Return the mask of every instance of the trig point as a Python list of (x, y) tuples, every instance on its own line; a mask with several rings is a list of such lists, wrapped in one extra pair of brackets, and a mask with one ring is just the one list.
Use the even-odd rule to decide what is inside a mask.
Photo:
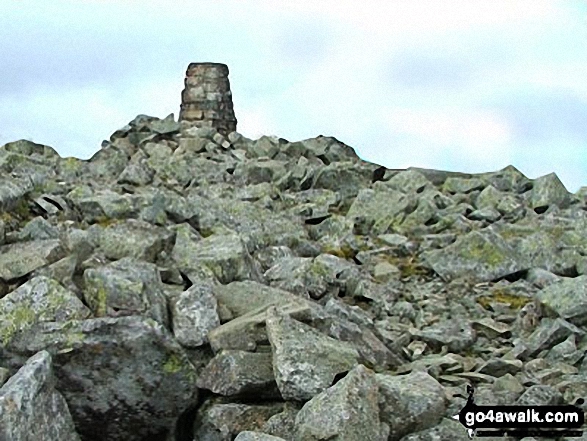
[(221, 133), (225, 135), (236, 130), (237, 121), (234, 112), (232, 98), (228, 76), (229, 70), (226, 64), (205, 62), (203, 63), (190, 63), (186, 71), (185, 88), (182, 92), (182, 102), (179, 116), (179, 120), (192, 122), (196, 127), (214, 127)]

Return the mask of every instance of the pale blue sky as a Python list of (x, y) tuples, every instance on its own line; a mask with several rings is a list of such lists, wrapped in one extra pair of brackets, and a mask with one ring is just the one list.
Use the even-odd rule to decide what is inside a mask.
[(239, 133), (254, 139), (266, 133), (294, 141), (322, 135), (334, 136), (354, 148), (362, 158), (394, 169), (414, 166), (469, 172), (493, 171), (512, 163), (532, 179), (554, 171), (572, 192), (587, 184), (587, 3), (583, 1), (449, 0), (436, 1), (276, 0), (137, 1), (85, 0), (3, 0), (0, 4), (0, 144), (25, 137), (54, 147), (62, 156), (91, 157), (110, 134), (141, 113), (161, 117), (178, 112), (185, 70), (189, 62), (208, 61), (227, 63)]

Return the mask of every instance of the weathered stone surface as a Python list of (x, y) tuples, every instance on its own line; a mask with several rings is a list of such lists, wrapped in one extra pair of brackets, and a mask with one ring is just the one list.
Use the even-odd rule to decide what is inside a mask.
[(511, 247), (496, 233), (492, 231), (477, 232), (475, 231), (461, 237), (453, 244), (441, 250), (435, 250), (425, 253), (424, 258), (429, 265), (446, 281), (461, 277), (469, 277), (477, 282), (491, 281), (527, 268)]
[(185, 231), (179, 231), (171, 255), (177, 266), (182, 272), (187, 273), (197, 270), (199, 266), (205, 266), (209, 268), (221, 283), (225, 284), (237, 280), (244, 280), (255, 277), (255, 269), (252, 259), (240, 237), (236, 234), (222, 235), (215, 235), (195, 241), (190, 238)]
[[(258, 345), (263, 344), (267, 342), (267, 335), (265, 327), (265, 323), (267, 316), (267, 310), (271, 305), (265, 305), (255, 310), (251, 311), (216, 328), (209, 332), (208, 337), (211, 347), (216, 352), (225, 349), (230, 349), (250, 351), (254, 351)], [(312, 313), (312, 309), (310, 304), (295, 301), (284, 303), (278, 306), (279, 310), (285, 314), (292, 315), (296, 317), (309, 317)]]
[(57, 440), (72, 441), (79, 441), (80, 438), (76, 432), (66, 401), (63, 397), (55, 388), (51, 355), (46, 351), (41, 351), (29, 359), (23, 367), (0, 388), (0, 439), (14, 441), (26, 441), (30, 440), (49, 441)]
[(350, 370), (357, 362), (358, 354), (351, 346), (324, 335), (310, 327), (299, 322), (278, 311), (274, 306), (267, 311), (267, 334), (273, 350), (273, 363), (276, 382), (284, 399), (304, 401), (309, 399), (331, 385), (336, 375)]
[(169, 319), (167, 311), (167, 301), (162, 288), (162, 282), (156, 265), (131, 258), (125, 258), (97, 268), (89, 268), (84, 273), (84, 298), (96, 318), (106, 316), (115, 317), (129, 315), (144, 315), (152, 318), (165, 326), (169, 326)]
[(570, 201), (570, 194), (554, 172), (534, 180), (532, 189), (529, 193), (528, 202), (531, 208), (535, 210), (545, 210), (551, 205), (555, 205), (565, 209)]
[(380, 398), (379, 405), (381, 422), (386, 423), (390, 429), (389, 439), (398, 439), (410, 433), (430, 428), (440, 422), (445, 413), (445, 391), (439, 382), (424, 372), (414, 372), (404, 376), (394, 376), (383, 374), (377, 374), (376, 379), (379, 389)]
[(225, 350), (215, 356), (200, 374), (197, 384), (200, 388), (210, 390), (215, 393), (226, 396), (243, 395), (278, 398), (279, 394), (277, 389), (273, 372), (271, 352), (264, 352), (256, 353), (243, 351)]
[(443, 322), (426, 327), (421, 330), (415, 330), (412, 334), (417, 338), (422, 340), (432, 347), (439, 351), (442, 346), (447, 346), (448, 351), (455, 352), (459, 352), (464, 350), (475, 342), (476, 334), (470, 323), (458, 320), (457, 321)]
[(113, 260), (117, 260), (126, 257), (131, 257), (150, 262), (154, 262), (158, 254), (162, 251), (171, 251), (175, 237), (173, 233), (154, 226), (146, 222), (132, 219), (119, 223), (108, 226), (100, 232), (98, 241), (100, 249), (106, 257)]
[(359, 220), (366, 223), (371, 226), (371, 232), (374, 234), (385, 234), (394, 223), (399, 223), (403, 218), (403, 213), (410, 204), (410, 198), (403, 193), (396, 190), (377, 191), (370, 189), (364, 189), (359, 191), (357, 196), (346, 215), (349, 218), (354, 220), (356, 225)]
[(33, 279), (0, 299), (0, 344), (7, 345), (19, 333), (28, 329), (40, 322), (58, 322), (86, 318), (92, 313), (74, 294), (66, 290), (55, 280), (40, 276)]
[(226, 134), (236, 131), (237, 121), (234, 113), (232, 99), (228, 77), (229, 71), (225, 64), (217, 63), (190, 63), (186, 72), (185, 87), (182, 93), (182, 103), (179, 117), (179, 121), (190, 121), (197, 127), (213, 127)]
[(217, 310), (217, 301), (209, 284), (202, 283), (196, 284), (180, 294), (177, 299), (172, 302), (171, 312), (172, 316), (173, 332), (176, 339), (180, 344), (186, 347), (198, 347), (208, 342), (208, 332), (220, 326), (220, 321)]
[(179, 345), (165, 329), (155, 321), (136, 316), (115, 318), (106, 318), (60, 322), (41, 323), (16, 335), (4, 350), (0, 345), (0, 356), (15, 363), (43, 349), (47, 350), (53, 357), (57, 388), (64, 396), (67, 402), (78, 432), (83, 439), (142, 440), (149, 436), (163, 437), (174, 429), (175, 422), (182, 412), (197, 403), (196, 371)]
[(65, 251), (62, 245), (58, 239), (50, 239), (46, 240), (23, 242), (0, 246), (0, 278), (9, 280), (24, 276), (30, 273), (36, 269), (49, 264), (55, 262), (65, 256)]
[(361, 365), (358, 365), (336, 384), (318, 395), (305, 404), (296, 417), (295, 433), (293, 439), (297, 441), (309, 441), (330, 439), (337, 440), (357, 441), (366, 439), (380, 441), (388, 439), (388, 433), (379, 421), (379, 408), (378, 404), (379, 396), (377, 380), (374, 373)]
[(562, 279), (542, 289), (537, 295), (537, 300), (546, 307), (552, 310), (560, 317), (576, 325), (581, 326), (587, 324), (587, 276), (582, 276), (570, 279)]
[(259, 430), (266, 420), (283, 409), (283, 404), (277, 403), (273, 404), (253, 405), (232, 403), (212, 402), (199, 410), (194, 427), (194, 439), (199, 440), (231, 441), (235, 439), (236, 435), (245, 431), (255, 431)]

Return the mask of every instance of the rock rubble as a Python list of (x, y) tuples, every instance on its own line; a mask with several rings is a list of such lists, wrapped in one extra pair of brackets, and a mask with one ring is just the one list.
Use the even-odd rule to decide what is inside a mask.
[[(113, 135), (91, 159), (62, 158), (50, 147), (20, 140), (0, 147), (0, 440), (167, 441), (455, 440), (468, 439), (462, 426), (450, 418), (463, 407), (466, 384), (476, 386), (476, 404), (525, 404), (572, 403), (587, 396), (587, 292), (587, 186), (571, 195), (553, 173), (531, 180), (512, 166), (493, 172), (470, 174), (415, 168), (392, 170), (361, 160), (351, 148), (335, 138), (322, 136), (297, 142), (265, 136), (253, 141), (234, 131), (237, 126), (204, 127), (189, 119), (186, 108), (181, 122), (140, 115)], [(185, 97), (194, 96), (196, 67), (186, 81)], [(227, 86), (221, 71), (213, 84)]]

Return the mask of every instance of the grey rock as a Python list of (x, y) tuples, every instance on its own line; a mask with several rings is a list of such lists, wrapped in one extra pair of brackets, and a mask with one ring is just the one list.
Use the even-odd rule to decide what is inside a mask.
[(377, 374), (376, 379), (379, 387), (380, 401), (379, 399), (380, 420), (390, 427), (389, 439), (398, 439), (410, 433), (423, 430), (434, 426), (440, 422), (445, 412), (446, 405), (445, 391), (439, 382), (424, 372), (414, 372), (404, 376), (394, 376), (383, 374)]
[(276, 399), (280, 397), (273, 374), (272, 357), (271, 352), (262, 352), (256, 353), (243, 351), (225, 350), (215, 356), (201, 372), (197, 382), (198, 387), (225, 396), (246, 395)]
[(57, 382), (56, 387), (65, 397), (77, 429), (82, 439), (96, 437), (112, 440), (142, 440), (149, 436), (164, 436), (174, 430), (175, 421), (182, 413), (197, 402), (196, 371), (179, 345), (163, 327), (153, 320), (135, 316), (115, 318), (105, 318), (42, 323), (17, 335), (4, 350), (0, 346), (0, 355), (15, 363), (45, 348), (52, 355)]
[(296, 419), (294, 440), (302, 441), (325, 440), (323, 439), (357, 441), (366, 439), (383, 441), (388, 438), (389, 433), (382, 426), (379, 421), (379, 393), (377, 381), (374, 373), (362, 365), (358, 365), (336, 384), (308, 401), (297, 415)]
[(88, 317), (91, 312), (74, 294), (66, 290), (55, 280), (41, 276), (34, 278), (0, 299), (0, 343), (6, 345), (20, 333), (29, 329), (39, 322), (60, 322), (75, 319), (83, 319)]
[(552, 387), (547, 385), (534, 385), (525, 390), (525, 391), (518, 399), (515, 404), (517, 405), (530, 406), (555, 406), (563, 403), (563, 398), (562, 394)]
[(233, 281), (254, 278), (255, 274), (255, 269), (252, 258), (240, 237), (236, 234), (223, 235), (214, 235), (194, 242), (185, 232), (179, 231), (171, 255), (181, 272), (188, 273), (196, 269), (200, 266), (207, 266), (214, 274), (220, 282), (225, 284)]
[(367, 223), (372, 234), (385, 234), (393, 223), (398, 223), (403, 220), (404, 212), (410, 206), (411, 202), (410, 197), (399, 191), (393, 189), (378, 191), (371, 189), (361, 189), (349, 209), (346, 216), (354, 221), (356, 226), (358, 221)]
[(582, 276), (570, 279), (562, 279), (543, 288), (536, 296), (537, 300), (546, 307), (556, 312), (558, 316), (576, 325), (581, 326), (587, 323), (587, 276)]
[(430, 251), (424, 254), (424, 258), (434, 271), (438, 273), (444, 280), (452, 280), (459, 277), (468, 276), (476, 282), (490, 281), (525, 269), (524, 263), (499, 235), (492, 231), (479, 232), (475, 231), (461, 237), (453, 244), (443, 249)]
[(43, 266), (56, 262), (65, 256), (65, 249), (57, 238), (45, 240), (22, 242), (0, 246), (0, 278), (9, 280), (24, 276)]
[(15, 441), (35, 440), (46, 441), (54, 440), (79, 441), (80, 437), (76, 434), (74, 423), (65, 400), (55, 387), (51, 355), (46, 351), (42, 351), (29, 358), (25, 365), (0, 388), (0, 439)]
[(239, 433), (247, 431), (258, 431), (269, 418), (283, 409), (283, 405), (279, 403), (272, 404), (254, 405), (231, 403), (215, 402), (213, 401), (208, 403), (203, 408), (199, 409), (194, 426), (194, 440), (201, 440), (226, 441), (232, 441)]
[(273, 352), (273, 364), (276, 382), (284, 399), (304, 401), (311, 398), (331, 385), (336, 375), (348, 371), (357, 364), (358, 354), (350, 345), (336, 340), (320, 333), (309, 326), (299, 322), (278, 311), (274, 306), (267, 311), (267, 333)]
[(555, 173), (551, 173), (534, 180), (532, 189), (530, 192), (528, 202), (531, 208), (535, 209), (545, 209), (552, 205), (556, 205), (562, 208), (566, 208), (570, 201), (570, 195)]
[(470, 346), (475, 342), (476, 334), (470, 323), (462, 320), (456, 320), (451, 322), (441, 322), (437, 324), (426, 327), (421, 330), (416, 330), (411, 334), (416, 338), (420, 339), (438, 350), (443, 346), (447, 346), (447, 349), (452, 352), (459, 352), (464, 350)]
[(173, 332), (176, 339), (183, 346), (192, 348), (200, 346), (208, 342), (208, 332), (221, 325), (217, 310), (217, 301), (209, 284), (202, 283), (193, 285), (187, 290), (181, 293), (176, 300), (172, 302), (171, 309)]
[(43, 218), (41, 217), (36, 217), (27, 223), (23, 229), (19, 233), (18, 237), (19, 241), (29, 241), (40, 240), (59, 239), (59, 230)]
[(144, 315), (152, 318), (165, 326), (169, 326), (169, 319), (167, 311), (167, 302), (162, 289), (162, 282), (157, 268), (154, 264), (125, 257), (125, 258), (97, 268), (89, 268), (84, 273), (84, 298), (96, 318), (105, 316), (116, 317), (130, 315)]
[(173, 233), (164, 230), (142, 221), (131, 219), (127, 221), (110, 225), (100, 232), (98, 241), (100, 250), (104, 253), (107, 258), (114, 260), (122, 259), (124, 257), (131, 257), (150, 262), (154, 262), (158, 254), (162, 251), (171, 251), (175, 237)]
[(424, 174), (414, 169), (407, 169), (409, 170), (401, 171), (386, 181), (386, 186), (404, 193), (420, 193), (426, 189), (432, 187), (432, 183), (428, 180)]
[(435, 426), (424, 430), (407, 435), (401, 438), (401, 441), (466, 441), (470, 439), (465, 428), (461, 423), (450, 418), (444, 418), (441, 422)]

